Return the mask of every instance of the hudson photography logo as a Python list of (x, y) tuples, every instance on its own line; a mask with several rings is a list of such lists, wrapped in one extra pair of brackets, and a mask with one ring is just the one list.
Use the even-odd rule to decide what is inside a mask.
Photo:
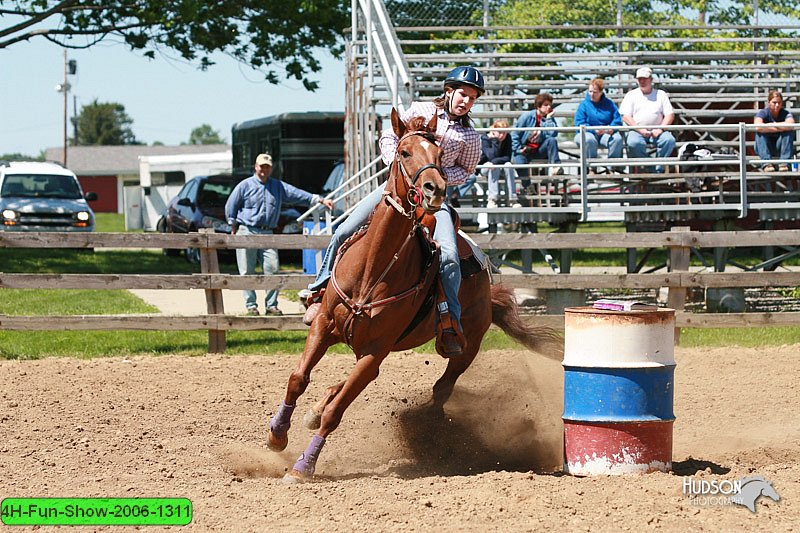
[(731, 506), (738, 505), (746, 507), (752, 512), (756, 513), (756, 502), (762, 495), (778, 502), (781, 498), (770, 481), (766, 480), (763, 476), (748, 476), (737, 480), (705, 480), (686, 477), (682, 483), (683, 495), (689, 498), (691, 505), (704, 506)]

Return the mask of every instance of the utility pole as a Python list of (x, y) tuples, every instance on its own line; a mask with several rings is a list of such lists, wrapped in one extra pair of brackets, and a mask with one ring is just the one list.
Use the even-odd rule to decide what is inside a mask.
[(66, 47), (64, 50), (64, 70), (63, 93), (64, 105), (63, 128), (63, 163), (64, 167), (67, 167), (67, 149), (68, 144), (67, 127), (67, 118), (68, 114), (67, 107), (69, 86), (67, 80), (68, 67), (67, 52)]
[[(68, 75), (74, 75), (77, 71), (77, 64), (75, 60), (68, 60), (67, 55), (67, 50), (64, 48), (64, 74), (63, 83), (56, 85), (56, 91), (63, 93), (63, 152), (62, 163), (66, 168), (67, 164), (68, 144), (68, 94), (71, 87), (68, 82)], [(77, 138), (77, 130), (76, 132), (76, 140)]]

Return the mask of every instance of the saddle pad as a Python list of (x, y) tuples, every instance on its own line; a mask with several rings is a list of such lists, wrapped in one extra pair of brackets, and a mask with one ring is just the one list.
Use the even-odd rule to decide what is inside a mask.
[(459, 230), (457, 234), (457, 245), (462, 278), (467, 278), (477, 273), (490, 268), (490, 262), (488, 257), (474, 242), (467, 234)]

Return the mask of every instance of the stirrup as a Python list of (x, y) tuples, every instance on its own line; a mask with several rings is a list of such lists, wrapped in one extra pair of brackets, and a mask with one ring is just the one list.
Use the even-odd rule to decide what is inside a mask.
[(437, 353), (446, 358), (458, 356), (462, 354), (466, 344), (464, 337), (455, 328), (445, 328), (437, 335), (436, 346)]

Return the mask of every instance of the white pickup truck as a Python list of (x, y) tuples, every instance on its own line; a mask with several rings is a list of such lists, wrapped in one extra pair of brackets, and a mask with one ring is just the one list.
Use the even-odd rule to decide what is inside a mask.
[(87, 202), (97, 200), (97, 193), (91, 192), (84, 195), (77, 178), (73, 172), (57, 164), (38, 162), (12, 162), (0, 161), (0, 215), (2, 219), (1, 231), (92, 232), (95, 228), (95, 216)]

